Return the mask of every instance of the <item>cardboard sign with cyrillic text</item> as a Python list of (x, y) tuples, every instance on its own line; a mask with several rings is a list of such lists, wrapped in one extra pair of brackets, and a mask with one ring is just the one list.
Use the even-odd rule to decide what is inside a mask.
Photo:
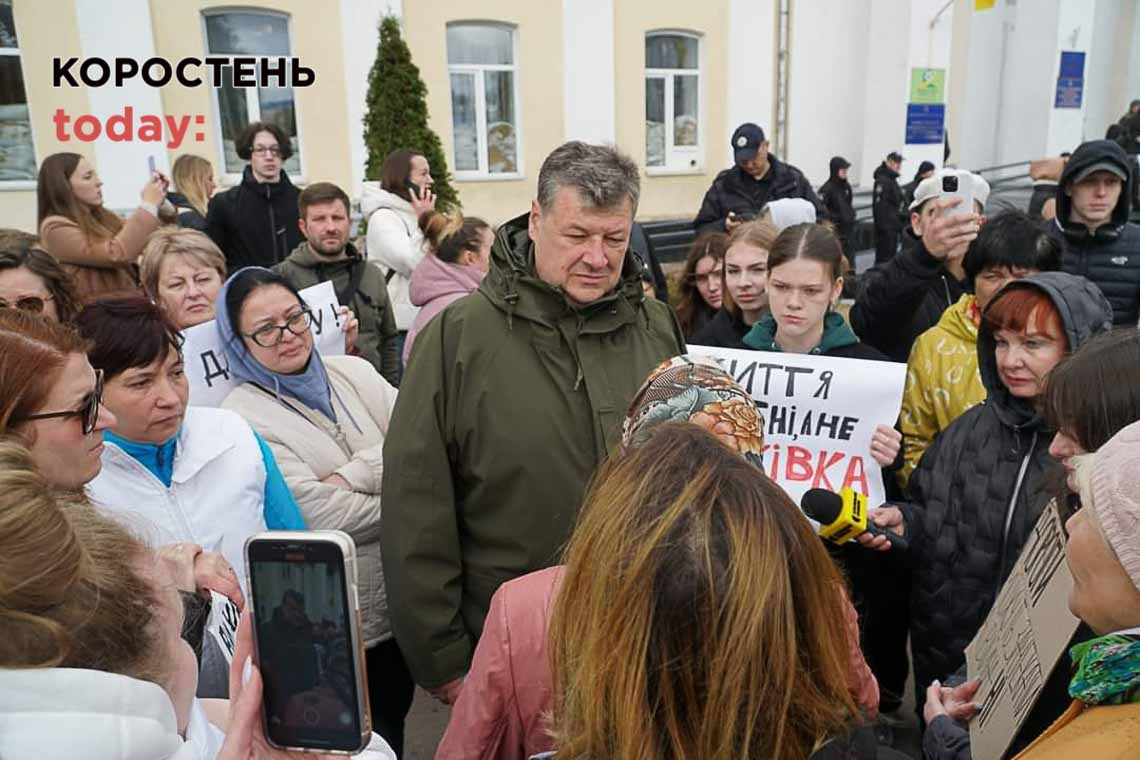
[(797, 504), (805, 491), (818, 487), (837, 492), (846, 486), (867, 496), (869, 504), (876, 507), (886, 500), (881, 468), (871, 456), (870, 445), (877, 424), (893, 427), (899, 414), (907, 366), (897, 363), (787, 353), (752, 351), (690, 346), (689, 354), (713, 357), (756, 401), (765, 419), (764, 465), (767, 474), (785, 490)]
[[(190, 389), (190, 405), (218, 407), (237, 384), (230, 373), (214, 320), (184, 330), (183, 358)], [(344, 335), (341, 328), (342, 318), (338, 312), (339, 305), (332, 283), (327, 281), (301, 291), (301, 295), (313, 314), (312, 330), (315, 348), (324, 356), (344, 354)]]

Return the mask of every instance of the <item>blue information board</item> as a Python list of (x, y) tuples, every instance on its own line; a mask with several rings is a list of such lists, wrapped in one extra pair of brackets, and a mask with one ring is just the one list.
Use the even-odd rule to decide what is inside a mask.
[(932, 144), (942, 144), (944, 139), (945, 104), (916, 104), (912, 103), (907, 105), (906, 131), (905, 144), (911, 145)]
[(1081, 51), (1061, 51), (1059, 70), (1055, 94), (1054, 108), (1061, 108), (1078, 109), (1082, 107), (1083, 96), (1085, 53)]

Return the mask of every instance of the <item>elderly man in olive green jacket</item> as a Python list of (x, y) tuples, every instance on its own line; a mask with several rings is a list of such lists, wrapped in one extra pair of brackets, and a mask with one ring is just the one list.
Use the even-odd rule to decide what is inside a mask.
[(626, 252), (639, 193), (637, 165), (613, 148), (570, 142), (556, 149), (544, 162), (531, 212), (502, 225), (495, 239), (490, 272), (477, 291), (446, 308), (417, 338), (390, 424), (384, 450), (382, 550), (392, 621), (399, 645), (417, 682), (450, 703), (468, 667), (493, 593), (504, 581), (558, 563), (560, 548), (569, 537), (589, 478), (618, 440), (625, 410), (646, 375), (663, 360), (684, 352), (684, 340), (669, 306), (644, 296), (637, 261)]

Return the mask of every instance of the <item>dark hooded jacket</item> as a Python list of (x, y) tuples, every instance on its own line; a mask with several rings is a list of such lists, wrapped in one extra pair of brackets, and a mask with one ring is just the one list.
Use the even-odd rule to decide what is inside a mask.
[[(877, 350), (861, 342), (845, 321), (842, 315), (836, 312), (829, 312), (825, 317), (821, 342), (808, 353), (823, 356), (881, 361), (886, 361), (887, 357)], [(757, 322), (745, 337), (744, 342), (747, 348), (765, 351), (781, 351), (775, 340), (777, 328), (777, 322), (772, 314), (768, 313)]]
[(617, 290), (586, 306), (574, 306), (562, 291), (536, 276), (526, 214), (500, 226), (493, 246), (491, 268), (477, 291), (447, 307), (417, 336), (385, 441), (383, 482), (385, 513), (381, 539), (392, 622), (400, 647), (416, 681), (427, 688), (442, 685), (466, 673), (494, 591), (505, 581), (554, 564), (573, 527), (588, 479), (620, 439), (622, 419), (633, 396), (650, 371), (663, 361), (685, 351), (681, 331), (667, 304), (644, 297), (637, 261), (627, 252)]
[(171, 191), (167, 193), (167, 199), (175, 208), (177, 215), (177, 222), (179, 227), (191, 229), (202, 232), (207, 232), (206, 219), (189, 201), (181, 192)]
[(802, 198), (812, 203), (820, 220), (828, 219), (829, 215), (803, 174), (798, 168), (778, 160), (775, 155), (769, 154), (770, 171), (758, 181), (737, 165), (720, 172), (706, 193), (700, 210), (693, 223), (698, 235), (708, 230), (725, 231), (724, 223), (731, 210), (739, 217), (755, 218), (768, 202), (784, 198)]
[(892, 361), (906, 362), (917, 337), (938, 323), (944, 310), (953, 305), (966, 291), (966, 285), (947, 270), (943, 262), (929, 255), (920, 239), (908, 227), (903, 234), (903, 244), (898, 254), (888, 261), (877, 265), (859, 277), (860, 291), (850, 313), (851, 325), (862, 341), (886, 354)]
[(205, 230), (225, 256), (229, 274), (248, 265), (270, 268), (284, 260), (304, 240), (298, 225), (298, 203), (299, 191), (292, 183), (283, 169), (277, 183), (258, 183), (254, 177), (251, 169), (247, 164), (240, 184), (225, 191), (215, 194), (208, 206)]
[(841, 157), (833, 157), (830, 163), (830, 177), (819, 190), (819, 196), (831, 219), (835, 224), (845, 251), (849, 251), (853, 238), (856, 216), (853, 206), (853, 193), (850, 183), (846, 179), (838, 177), (838, 171), (847, 164)]
[(887, 166), (884, 161), (874, 172), (873, 201), (873, 217), (876, 230), (900, 232), (904, 225), (904, 219), (900, 211), (903, 198), (902, 190), (898, 183), (899, 174)]
[[(1064, 271), (1086, 277), (1100, 287), (1113, 306), (1115, 325), (1136, 326), (1140, 315), (1140, 225), (1128, 222), (1136, 175), (1134, 167), (1118, 143), (1106, 140), (1085, 142), (1073, 153), (1066, 165), (1056, 195), (1056, 218), (1045, 224), (1046, 232), (1062, 246)], [(1091, 234), (1086, 226), (1071, 220), (1072, 200), (1065, 190), (1080, 171), (1094, 164), (1109, 161), (1121, 167), (1128, 176), (1110, 221)]]
[[(1031, 401), (1015, 398), (998, 377), (994, 336), (983, 321), (978, 337), (979, 369), (988, 399), (959, 416), (927, 449), (910, 480), (910, 503), (901, 505), (914, 570), (911, 601), (911, 640), (916, 684), (923, 686), (954, 673), (963, 665), (965, 648), (979, 629), (1063, 471), (1047, 452), (1052, 436)], [(1059, 311), (1072, 352), (1095, 334), (1110, 329), (1112, 309), (1100, 291), (1086, 279), (1050, 271), (1008, 284), (1005, 288), (1037, 288), (1047, 294)]]

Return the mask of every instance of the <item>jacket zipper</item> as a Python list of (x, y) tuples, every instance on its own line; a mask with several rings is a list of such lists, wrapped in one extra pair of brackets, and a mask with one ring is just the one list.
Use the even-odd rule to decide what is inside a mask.
[(279, 254), (277, 246), (277, 235), (274, 209), (272, 205), (271, 190), (267, 184), (266, 189), (266, 195), (269, 213), (270, 227), (274, 262), (278, 263), (282, 260)]
[(1035, 449), (1038, 432), (1034, 431), (1029, 447), (1023, 458), (1015, 484), (1015, 487), (1006, 512), (1000, 548), (996, 590), (999, 594), (1003, 581), (1002, 577), (1007, 550), (1008, 539), (1018, 498), (1024, 482), (1030, 460)]

